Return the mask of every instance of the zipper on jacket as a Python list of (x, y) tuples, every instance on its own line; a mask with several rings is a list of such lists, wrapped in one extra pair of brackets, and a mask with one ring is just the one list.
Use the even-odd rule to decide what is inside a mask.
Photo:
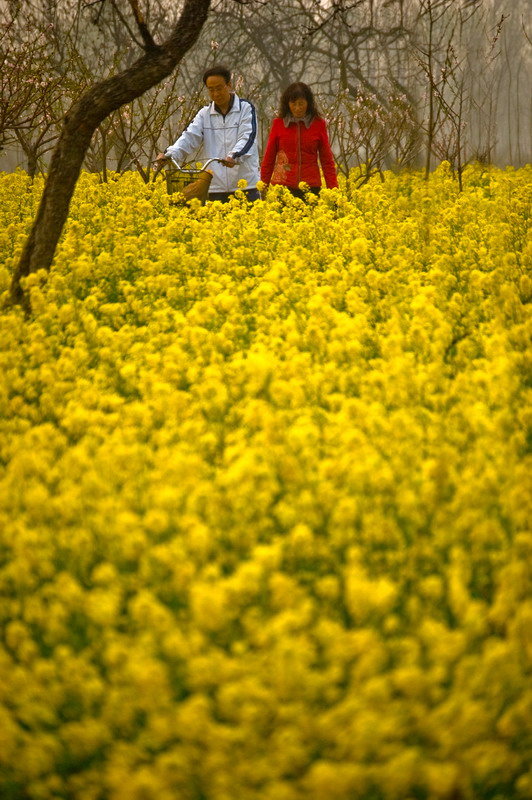
[[(227, 140), (226, 118), (228, 117), (231, 110), (230, 108), (226, 115), (222, 115), (223, 126), (223, 130), (224, 136), (223, 135), (224, 149), (224, 155), (226, 155), (228, 151)], [(230, 173), (230, 168), (224, 168), (224, 176), (225, 192), (230, 192), (231, 190), (230, 186), (231, 182)], [(232, 168), (235, 169), (236, 167)]]
[(297, 122), (297, 143), (298, 165), (298, 187), (301, 180), (301, 138), (300, 133), (301, 129), (300, 127), (301, 123)]
[[(226, 118), (227, 114), (223, 116), (224, 144), (224, 155), (228, 154), (227, 153), (226, 130)], [(225, 168), (225, 191), (228, 192), (229, 190), (228, 185), (229, 187), (229, 168)]]

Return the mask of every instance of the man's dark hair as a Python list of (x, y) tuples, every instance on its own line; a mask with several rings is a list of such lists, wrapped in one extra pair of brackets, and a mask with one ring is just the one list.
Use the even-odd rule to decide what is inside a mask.
[(290, 110), (289, 103), (302, 97), (308, 102), (307, 113), (312, 118), (321, 116), (316, 106), (315, 100), (311, 89), (308, 85), (302, 82), (296, 82), (289, 85), (284, 91), (281, 97), (279, 108), (279, 117), (283, 118), (290, 115)]
[(205, 71), (203, 75), (203, 82), (205, 85), (208, 78), (214, 76), (222, 76), (226, 84), (231, 82), (231, 72), (226, 66), (222, 65), (215, 65)]

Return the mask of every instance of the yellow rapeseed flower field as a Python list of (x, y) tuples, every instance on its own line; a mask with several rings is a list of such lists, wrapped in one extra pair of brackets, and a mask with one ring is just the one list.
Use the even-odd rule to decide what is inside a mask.
[[(159, 183), (144, 185), (133, 172), (101, 185), (97, 175), (82, 175), (51, 274), (37, 273), (26, 280), (34, 314), (29, 318), (2, 302), (0, 314), (0, 798), (7, 800), (524, 800), (532, 795), (532, 168), (500, 170), (468, 166), (461, 194), (445, 163), (425, 182), (420, 174), (386, 174), (358, 189), (327, 190), (307, 204), (271, 188), (265, 202), (177, 206)], [(18, 173), (0, 176), (0, 296), (7, 297), (11, 274), (38, 204), (42, 182)]]

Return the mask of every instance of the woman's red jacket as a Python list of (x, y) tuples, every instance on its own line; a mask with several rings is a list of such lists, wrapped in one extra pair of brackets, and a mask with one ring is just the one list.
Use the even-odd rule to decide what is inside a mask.
[(314, 117), (310, 125), (306, 126), (304, 121), (291, 121), (287, 126), (282, 118), (274, 118), (261, 166), (261, 179), (264, 183), (280, 184), (294, 189), (302, 181), (313, 187), (321, 187), (321, 176), (318, 162), (319, 158), (327, 187), (333, 188), (338, 186), (337, 178), (333, 155), (330, 147), (325, 120)]

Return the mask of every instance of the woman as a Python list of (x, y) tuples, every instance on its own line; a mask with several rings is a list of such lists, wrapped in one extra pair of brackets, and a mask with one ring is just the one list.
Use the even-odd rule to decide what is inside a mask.
[(286, 186), (296, 197), (303, 197), (303, 193), (298, 187), (300, 182), (306, 183), (314, 194), (319, 194), (321, 187), (321, 177), (318, 160), (321, 164), (327, 187), (333, 188), (338, 186), (336, 171), (325, 122), (317, 110), (312, 92), (309, 86), (301, 82), (291, 84), (283, 93), (280, 102), (279, 115), (273, 121), (261, 167), (261, 180), (266, 184)]

